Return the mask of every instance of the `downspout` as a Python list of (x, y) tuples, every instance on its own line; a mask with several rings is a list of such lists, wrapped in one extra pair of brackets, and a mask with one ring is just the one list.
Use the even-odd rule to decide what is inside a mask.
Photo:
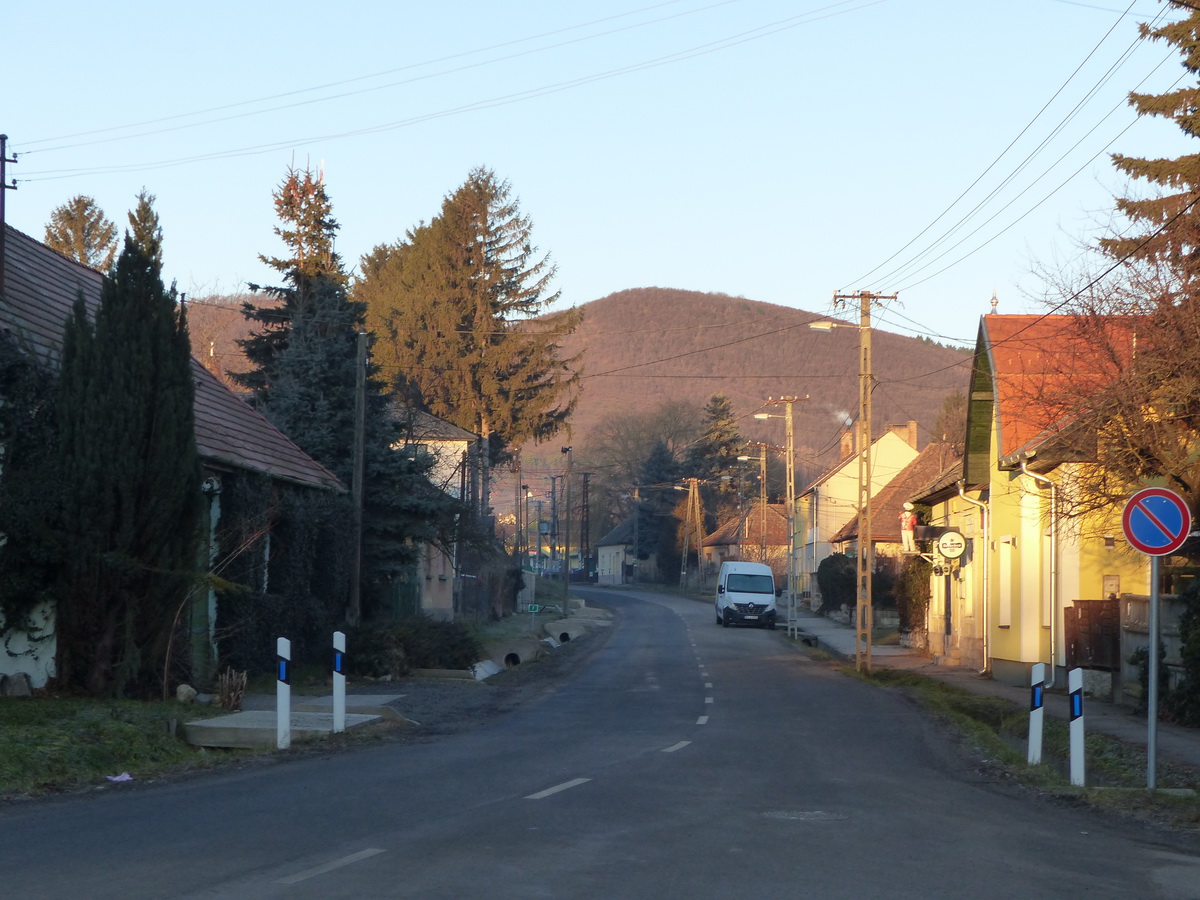
[(1057, 496), (1056, 486), (1052, 480), (1028, 470), (1026, 460), (1021, 460), (1020, 471), (1039, 483), (1049, 487), (1051, 492), (1050, 504), (1051, 540), (1050, 560), (1051, 576), (1051, 614), (1050, 637), (1051, 645), (1050, 676), (1045, 688), (1053, 688), (1055, 684), (1057, 657), (1057, 623), (1059, 612), (1058, 542), (1057, 504), (1056, 500)]
[(990, 674), (990, 558), (991, 554), (990, 519), (987, 503), (970, 498), (966, 495), (963, 481), (958, 481), (957, 486), (959, 497), (964, 501), (980, 509), (982, 538), (982, 619), (983, 623), (982, 638), (983, 667), (978, 674)]

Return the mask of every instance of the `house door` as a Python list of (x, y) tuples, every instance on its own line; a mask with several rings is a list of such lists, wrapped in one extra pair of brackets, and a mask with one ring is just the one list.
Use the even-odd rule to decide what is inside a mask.
[(948, 567), (943, 577), (944, 619), (944, 633), (948, 638), (953, 632), (952, 626), (953, 596), (953, 579)]

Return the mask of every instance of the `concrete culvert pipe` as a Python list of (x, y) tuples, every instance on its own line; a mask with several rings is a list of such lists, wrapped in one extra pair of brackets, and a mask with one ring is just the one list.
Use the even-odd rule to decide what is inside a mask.
[(558, 637), (558, 641), (561, 643), (565, 643), (571, 640), (571, 636), (569, 632), (562, 632)]
[(520, 656), (515, 652), (509, 652), (504, 658), (504, 663), (507, 669), (508, 668), (519, 666), (521, 662)]

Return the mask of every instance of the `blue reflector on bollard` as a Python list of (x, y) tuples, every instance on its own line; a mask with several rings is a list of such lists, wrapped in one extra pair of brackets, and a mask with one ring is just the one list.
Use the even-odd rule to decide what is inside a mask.
[(289, 683), (288, 660), (281, 657), (276, 659), (278, 664), (277, 671), (277, 680), (285, 684)]
[(1083, 714), (1083, 699), (1081, 691), (1077, 691), (1070, 694), (1070, 718), (1073, 720), (1080, 718)]
[(333, 672), (336, 674), (344, 674), (344, 655), (342, 652), (335, 650), (333, 656)]
[(1037, 710), (1042, 708), (1044, 704), (1044, 685), (1034, 685), (1031, 691), (1031, 711)]

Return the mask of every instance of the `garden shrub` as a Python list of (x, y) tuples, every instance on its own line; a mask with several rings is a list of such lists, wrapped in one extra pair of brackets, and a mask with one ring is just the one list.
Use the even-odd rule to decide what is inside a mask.
[(368, 624), (354, 629), (347, 637), (347, 665), (350, 676), (381, 678), (403, 676), (413, 669), (467, 669), (483, 658), (482, 645), (464, 624), (436, 620), (425, 617), (413, 617), (395, 622)]

